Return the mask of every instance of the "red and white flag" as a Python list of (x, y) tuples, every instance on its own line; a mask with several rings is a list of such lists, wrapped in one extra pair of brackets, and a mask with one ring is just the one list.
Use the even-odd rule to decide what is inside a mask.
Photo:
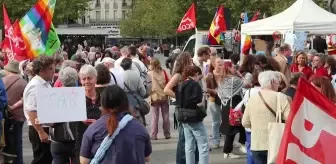
[(293, 101), (282, 139), (276, 164), (336, 164), (336, 159), (335, 151), (336, 143), (336, 107), (334, 103), (330, 101), (305, 79), (301, 78), (297, 88), (295, 97)]
[(5, 37), (2, 43), (1, 42), (1, 47), (4, 51), (6, 54), (4, 63), (7, 64), (8, 61), (14, 59), (18, 61), (26, 60), (27, 58), (25, 54), (26, 50), (26, 47), (23, 41), (21, 32), (18, 20), (17, 19), (13, 25), (11, 23), (4, 4), (3, 5), (3, 13), (4, 23)]
[(195, 5), (193, 2), (192, 4), (182, 19), (179, 26), (177, 30), (178, 33), (190, 30), (196, 28), (196, 18), (195, 9)]

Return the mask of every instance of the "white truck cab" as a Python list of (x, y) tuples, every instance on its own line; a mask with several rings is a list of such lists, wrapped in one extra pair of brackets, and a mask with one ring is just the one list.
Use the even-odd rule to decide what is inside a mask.
[(228, 52), (232, 52), (233, 35), (232, 31), (226, 31), (225, 36), (224, 46), (222, 45), (208, 45), (208, 31), (197, 31), (196, 33), (191, 36), (188, 40), (186, 44), (183, 48), (183, 52), (189, 52), (192, 56), (196, 58), (197, 56), (197, 50), (201, 47), (205, 46), (214, 47), (217, 49), (217, 53), (222, 55), (224, 47)]

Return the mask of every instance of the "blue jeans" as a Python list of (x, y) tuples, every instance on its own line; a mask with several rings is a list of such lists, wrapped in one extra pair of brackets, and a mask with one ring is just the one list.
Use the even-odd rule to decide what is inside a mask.
[(247, 131), (246, 132), (246, 142), (247, 158), (247, 164), (254, 164), (254, 162), (251, 150), (250, 151), (251, 143), (251, 132)]
[(22, 142), (23, 136), (22, 137), (23, 130), (23, 126), (24, 122), (23, 122), (12, 120), (6, 122), (5, 125), (5, 137), (6, 145), (3, 150), (4, 157), (5, 161), (10, 160), (12, 159), (10, 158), (15, 156), (17, 157), (13, 158), (13, 164), (23, 164), (23, 140)]
[(202, 121), (198, 123), (183, 123), (184, 132), (185, 138), (185, 146), (186, 160), (186, 164), (194, 164), (196, 163), (195, 154), (196, 146), (195, 142), (196, 142), (198, 147), (199, 153), (199, 164), (209, 164), (209, 147), (207, 137), (207, 133), (204, 125)]
[(209, 101), (208, 106), (208, 111), (209, 109), (212, 115), (212, 141), (214, 145), (219, 145), (220, 143), (220, 134), (219, 129), (220, 131), (221, 117), (221, 109), (219, 105), (218, 105), (214, 102)]

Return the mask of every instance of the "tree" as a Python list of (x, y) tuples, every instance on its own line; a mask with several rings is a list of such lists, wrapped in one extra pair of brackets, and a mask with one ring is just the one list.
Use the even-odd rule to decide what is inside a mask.
[[(54, 18), (53, 20), (54, 24), (64, 23), (68, 20), (75, 20), (85, 13), (85, 11), (88, 10), (90, 0), (57, 0), (54, 14)], [(1, 0), (2, 4), (5, 4), (8, 12), (9, 17), (11, 18), (12, 22), (16, 20), (17, 19), (21, 19), (29, 9), (33, 7), (37, 0)], [(3, 16), (2, 14), (1, 14), (0, 15), (1, 20)]]
[(178, 6), (174, 2), (174, 0), (139, 0), (134, 3), (133, 9), (129, 9), (128, 18), (121, 22), (121, 34), (129, 36), (140, 36), (161, 37), (165, 37), (170, 36), (173, 32), (174, 34), (177, 27), (174, 27), (176, 23), (176, 19), (178, 19), (178, 14), (176, 13)]
[[(205, 0), (137, 0), (130, 11), (127, 19), (121, 22), (121, 34), (128, 36), (156, 36), (163, 37), (176, 36), (176, 30), (183, 16), (193, 1), (196, 5), (197, 27), (200, 30), (208, 30), (212, 21), (218, 6), (222, 4), (226, 8), (231, 9), (231, 24), (235, 27), (238, 23), (241, 12), (247, 12), (251, 18), (258, 9), (262, 14), (265, 13), (270, 16), (283, 11), (293, 4), (297, 0)], [(313, 0), (322, 7), (326, 7), (325, 0)]]

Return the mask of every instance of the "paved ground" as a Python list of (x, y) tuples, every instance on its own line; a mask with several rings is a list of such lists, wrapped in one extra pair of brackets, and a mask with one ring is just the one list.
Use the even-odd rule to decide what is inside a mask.
[[(156, 141), (152, 141), (153, 152), (151, 156), (152, 158), (149, 164), (174, 164), (175, 162), (176, 146), (178, 134), (176, 130), (173, 129), (173, 114), (174, 109), (171, 107), (170, 113), (171, 113), (170, 117), (171, 127), (171, 134), (172, 138), (168, 140), (165, 140), (162, 133), (162, 123), (160, 119), (160, 122), (158, 140)], [(240, 159), (233, 160), (225, 159), (224, 161), (222, 150), (223, 146), (223, 142), (221, 142), (221, 149), (212, 150), (210, 153), (210, 164), (242, 164), (246, 163), (246, 158), (244, 157)], [(28, 129), (26, 126), (24, 129), (23, 138), (24, 146), (23, 144), (24, 158), (25, 164), (31, 163), (32, 159), (32, 151), (30, 143), (28, 137)], [(209, 134), (211, 134), (211, 115), (209, 112), (208, 115), (205, 119), (204, 122), (207, 128)], [(164, 64), (164, 59), (161, 54), (159, 58), (163, 66)], [(151, 114), (147, 115), (148, 124), (150, 122)], [(147, 129), (150, 130), (150, 126), (148, 126)]]

